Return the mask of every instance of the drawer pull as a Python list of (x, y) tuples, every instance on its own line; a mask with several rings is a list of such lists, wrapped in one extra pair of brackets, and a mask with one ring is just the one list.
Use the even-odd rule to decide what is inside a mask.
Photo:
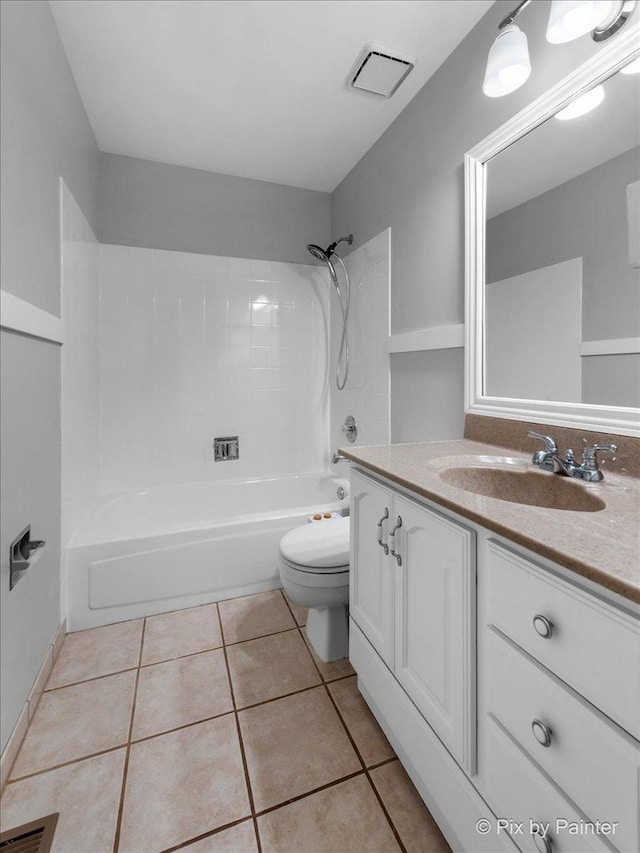
[(541, 830), (538, 828), (532, 833), (535, 845), (539, 853), (552, 853), (553, 847), (553, 842), (551, 837), (547, 834), (543, 834)]
[(552, 732), (551, 728), (538, 719), (534, 719), (531, 726), (534, 736), (540, 745), (547, 748), (551, 745), (551, 736)]
[(381, 546), (383, 550), (385, 555), (388, 555), (389, 551), (388, 545), (383, 542), (383, 522), (389, 518), (389, 511), (388, 507), (385, 507), (385, 512), (382, 516), (377, 523), (377, 543)]
[(538, 614), (533, 617), (533, 624), (536, 631), (540, 636), (546, 639), (551, 638), (553, 631), (553, 623), (543, 615)]
[(395, 559), (398, 566), (402, 566), (402, 559), (400, 554), (395, 550), (396, 546), (396, 533), (398, 529), (402, 527), (402, 520), (401, 516), (397, 516), (396, 524), (390, 532), (389, 535), (389, 552)]

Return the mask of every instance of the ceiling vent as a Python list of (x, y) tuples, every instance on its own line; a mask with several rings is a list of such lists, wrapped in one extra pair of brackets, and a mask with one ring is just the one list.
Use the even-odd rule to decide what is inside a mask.
[(391, 97), (413, 68), (415, 63), (415, 58), (400, 54), (377, 44), (367, 43), (361, 52), (351, 74), (349, 79), (351, 87), (387, 98)]

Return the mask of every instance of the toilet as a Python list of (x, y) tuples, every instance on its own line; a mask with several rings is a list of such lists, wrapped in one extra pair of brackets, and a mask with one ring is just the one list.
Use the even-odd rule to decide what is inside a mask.
[(346, 657), (348, 653), (349, 552), (349, 516), (300, 525), (284, 535), (280, 543), (280, 576), (284, 590), (291, 601), (309, 609), (306, 627), (307, 636), (313, 648), (323, 661), (331, 661)]

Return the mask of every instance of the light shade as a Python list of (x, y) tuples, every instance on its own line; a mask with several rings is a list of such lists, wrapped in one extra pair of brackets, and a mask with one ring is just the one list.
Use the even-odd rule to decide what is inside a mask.
[(574, 100), (566, 107), (555, 115), (555, 119), (566, 120), (576, 118), (589, 112), (599, 105), (603, 101), (605, 93), (602, 85), (598, 85)]
[(508, 25), (500, 31), (490, 50), (483, 85), (483, 92), (490, 97), (499, 97), (507, 94), (519, 88), (529, 77), (531, 70), (528, 49), (527, 36), (515, 25)]
[(550, 14), (546, 34), (547, 41), (554, 43), (564, 43), (575, 39), (597, 28), (610, 17), (614, 17), (619, 11), (623, 4), (618, 0), (552, 0)]

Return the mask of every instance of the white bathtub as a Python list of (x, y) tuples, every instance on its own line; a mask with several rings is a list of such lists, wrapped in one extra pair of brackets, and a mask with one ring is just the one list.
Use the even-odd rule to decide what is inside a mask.
[[(319, 510), (348, 511), (348, 481), (329, 474), (309, 474), (276, 478), (182, 485), (101, 497), (68, 546), (67, 563), (68, 630), (76, 630), (202, 604), (279, 587), (278, 548), (281, 536), (294, 526), (306, 522), (308, 515)], [(338, 486), (344, 487), (346, 497), (340, 501), (337, 495)]]

